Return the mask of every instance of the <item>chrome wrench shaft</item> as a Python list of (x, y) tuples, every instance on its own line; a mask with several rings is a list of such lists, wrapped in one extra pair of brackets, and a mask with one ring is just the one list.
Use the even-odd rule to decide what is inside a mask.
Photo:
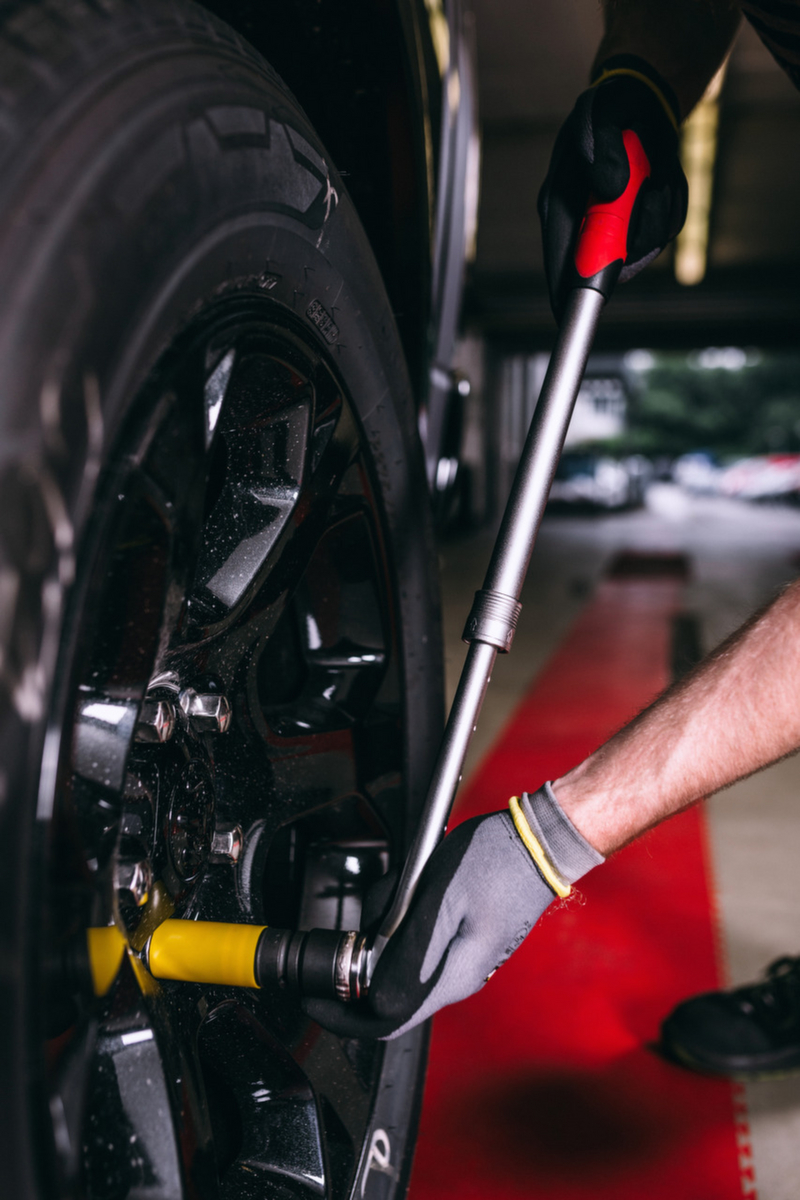
[(604, 295), (588, 286), (570, 293), (561, 327), (542, 388), (483, 586), (467, 622), (464, 639), (471, 643), (448, 720), (419, 826), (405, 865), (390, 909), (367, 956), (367, 984), (383, 950), (407, 913), (426, 863), (443, 836), (452, 809), (469, 743), (480, 713), (497, 653), (509, 651), (519, 610), (519, 598), (604, 302)]

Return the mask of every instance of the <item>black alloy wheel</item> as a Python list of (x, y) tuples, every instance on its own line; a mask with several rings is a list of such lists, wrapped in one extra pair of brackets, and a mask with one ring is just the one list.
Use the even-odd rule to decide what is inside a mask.
[(178, 0), (78, 2), (70, 5), (12, 4), (0, 9), (0, 123), (7, 135), (0, 147), (0, 699), (0, 1181), (14, 1200), (66, 1197), (90, 1200), (299, 1200), (402, 1196), (410, 1168), (427, 1046), (424, 1027), (388, 1044), (336, 1037), (306, 1018), (295, 997), (259, 989), (153, 979), (141, 951), (164, 918), (342, 929), (358, 928), (364, 890), (404, 856), (441, 730), (441, 655), (436, 578), (424, 476), (402, 352), (377, 269), (347, 194), (297, 104), (256, 53), (200, 7)]

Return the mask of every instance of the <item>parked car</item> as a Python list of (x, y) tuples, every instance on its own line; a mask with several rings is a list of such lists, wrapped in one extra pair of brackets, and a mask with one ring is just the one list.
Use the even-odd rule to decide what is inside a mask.
[(800, 454), (784, 453), (748, 457), (739, 460), (728, 467), (721, 473), (720, 488), (722, 494), (748, 500), (766, 499), (791, 496), (800, 492)]
[(720, 489), (722, 471), (715, 456), (707, 451), (694, 451), (679, 456), (675, 461), (672, 468), (672, 478), (678, 485), (695, 494), (716, 494)]
[(637, 455), (623, 461), (608, 455), (567, 451), (561, 457), (549, 495), (549, 505), (554, 506), (579, 506), (611, 510), (621, 509), (641, 504), (650, 474), (646, 458)]
[(365, 886), (404, 858), (442, 729), (442, 656), (427, 484), (441, 457), (464, 260), (474, 218), (477, 173), (474, 76), (468, 24), (458, 0), (294, 0), (288, 4), (239, 0), (102, 0), (50, 5), (24, 0), (3, 9), (0, 30), (0, 446), (0, 964), (0, 1191), (13, 1200), (401, 1197), (408, 1178), (426, 1055), (425, 1027), (388, 1044), (337, 1038), (307, 1019), (296, 994), (218, 983), (157, 980), (148, 968), (147, 941), (165, 918), (302, 928), (358, 922)]

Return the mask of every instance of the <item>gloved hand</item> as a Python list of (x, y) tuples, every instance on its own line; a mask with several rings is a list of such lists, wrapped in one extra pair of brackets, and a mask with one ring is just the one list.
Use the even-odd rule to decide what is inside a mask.
[(641, 189), (631, 217), (627, 256), (619, 280), (628, 280), (651, 261), (683, 227), (688, 206), (688, 186), (678, 156), (678, 106), (671, 89), (646, 62), (631, 56), (619, 56), (604, 63), (598, 75), (600, 82), (581, 94), (557, 137), (547, 175), (539, 195), (538, 208), (542, 227), (545, 267), (555, 319), (560, 320), (572, 277), (571, 266), (581, 222), (590, 195), (600, 202), (612, 202), (624, 192), (630, 177), (622, 136), (622, 130), (632, 129), (639, 137), (652, 169)]
[(332, 1001), (306, 1000), (304, 1010), (323, 1025), (344, 1036), (398, 1037), (446, 1005), (462, 999), (481, 989), (489, 976), (517, 949), (556, 894), (569, 895), (571, 883), (604, 859), (580, 835), (558, 804), (549, 785), (511, 805), (511, 810), (488, 814), (463, 823), (445, 838), (426, 866), (408, 914), (378, 961), (366, 1006), (351, 1006)]

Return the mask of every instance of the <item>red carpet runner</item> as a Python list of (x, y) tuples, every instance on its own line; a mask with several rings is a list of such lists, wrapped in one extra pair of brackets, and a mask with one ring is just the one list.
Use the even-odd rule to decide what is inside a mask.
[[(696, 809), (671, 820), (582, 881), (584, 900), (551, 908), (517, 954), (477, 996), (437, 1015), (410, 1200), (513, 1198), (567, 1200), (729, 1200), (754, 1193), (753, 1181), (739, 1172), (739, 1153), (746, 1155), (747, 1125), (737, 1125), (731, 1085), (691, 1075), (663, 1061), (651, 1050), (661, 1019), (680, 998), (719, 985), (715, 953), (715, 926), (702, 812)], [(681, 587), (677, 579), (607, 580), (522, 703), (458, 804), (458, 819), (501, 807), (510, 794), (557, 776), (576, 763), (654, 697), (668, 682), (670, 630)]]

